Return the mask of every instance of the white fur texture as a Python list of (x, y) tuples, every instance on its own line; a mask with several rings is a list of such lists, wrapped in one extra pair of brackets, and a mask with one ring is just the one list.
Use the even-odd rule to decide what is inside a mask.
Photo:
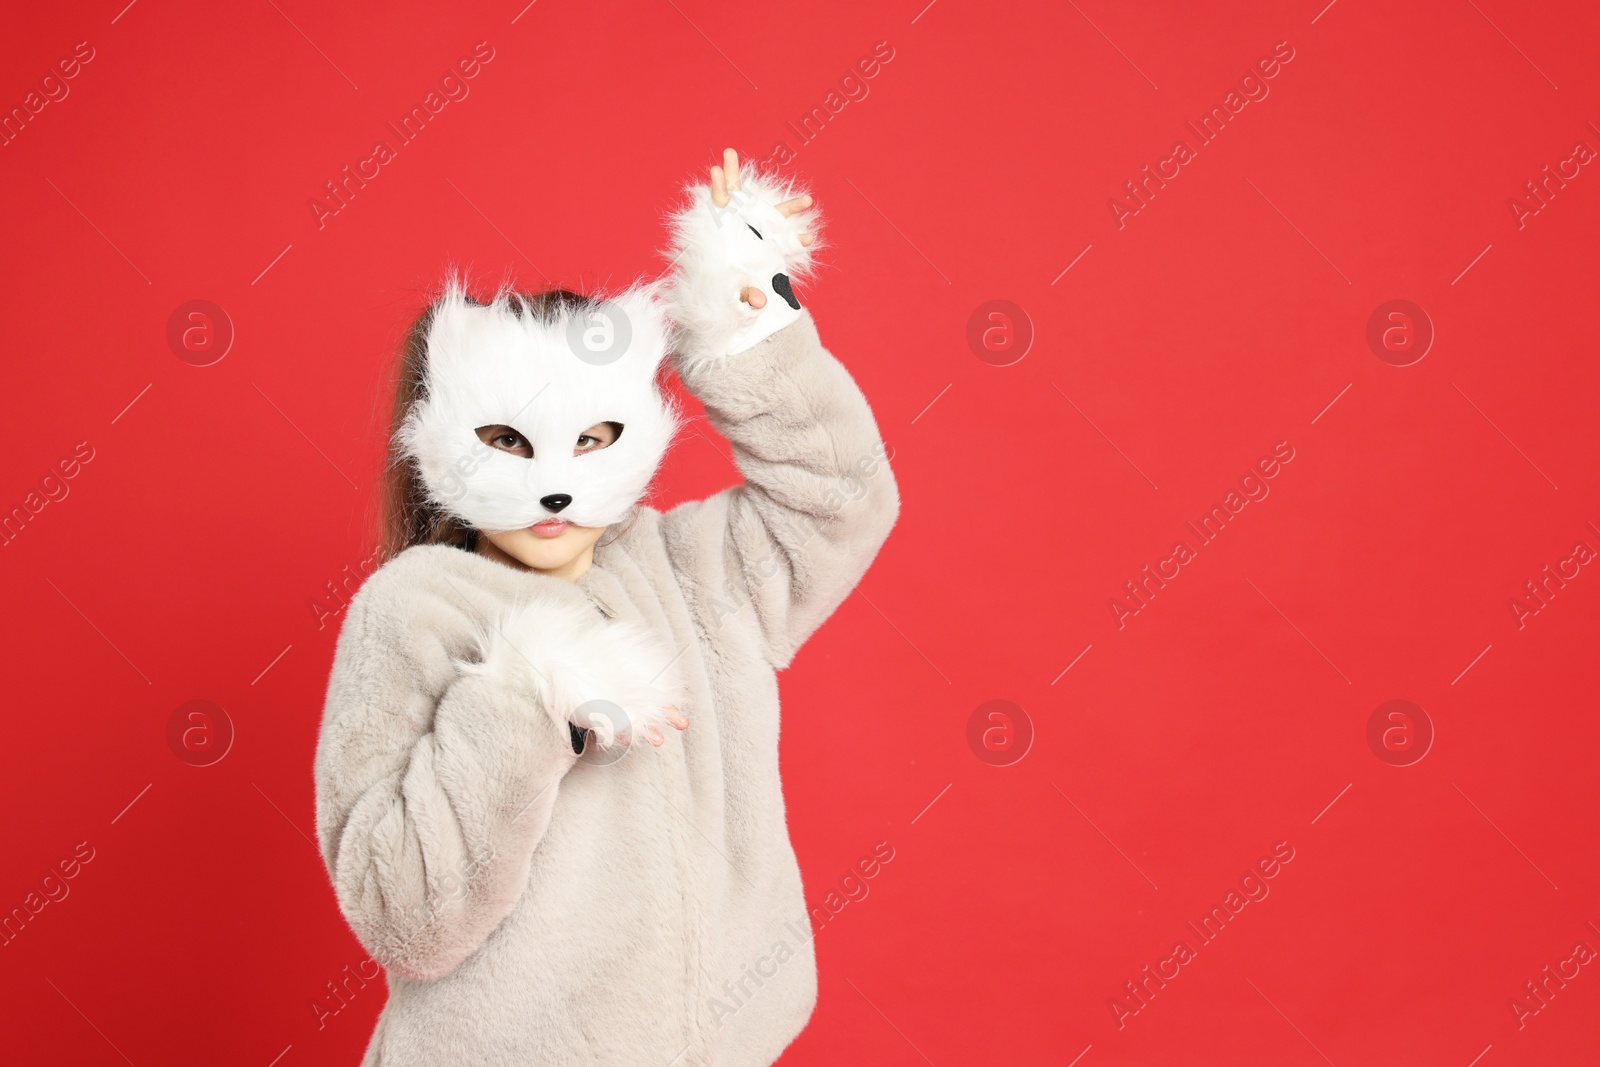
[[(800, 310), (790, 305), (774, 286), (775, 275), (786, 275), (791, 283), (808, 278), (813, 270), (813, 253), (822, 246), (820, 211), (814, 206), (785, 217), (775, 205), (807, 193), (794, 179), (761, 172), (748, 161), (740, 167), (740, 190), (729, 190), (730, 203), (719, 208), (713, 201), (709, 183), (693, 182), (685, 187), (687, 203), (668, 216), (672, 245), (664, 254), (671, 258), (666, 299), (668, 312), (681, 330), (680, 359), (706, 362), (742, 352), (799, 318)], [(754, 286), (766, 295), (766, 305), (758, 310), (739, 299), (743, 288)], [(798, 241), (801, 233), (810, 233), (818, 238), (809, 248)]]
[(481, 624), (475, 634), (480, 661), (457, 663), (463, 673), (478, 674), (518, 692), (532, 692), (541, 708), (560, 726), (568, 722), (593, 731), (602, 748), (611, 748), (625, 735), (631, 745), (642, 742), (649, 727), (667, 733), (667, 707), (685, 705), (687, 698), (678, 664), (679, 654), (641, 625), (629, 619), (609, 620), (592, 605), (541, 597), (516, 604)]
[[(573, 499), (558, 515), (581, 526), (602, 527), (620, 521), (647, 490), (681, 422), (681, 413), (656, 387), (657, 368), (668, 350), (671, 328), (664, 316), (659, 283), (634, 286), (605, 303), (603, 313), (576, 322), (568, 313), (552, 324), (541, 323), (530, 312), (515, 313), (504, 290), (486, 307), (470, 303), (459, 278), (451, 278), (437, 303), (427, 342), (427, 372), (424, 395), (395, 436), (401, 451), (415, 462), (432, 502), (481, 531), (522, 529), (555, 515), (539, 502), (546, 495), (567, 494)], [(509, 425), (533, 446), (532, 460), (484, 445), (475, 430), (488, 425)], [(574, 448), (582, 432), (605, 420), (623, 424), (622, 435), (610, 446), (574, 456)]]

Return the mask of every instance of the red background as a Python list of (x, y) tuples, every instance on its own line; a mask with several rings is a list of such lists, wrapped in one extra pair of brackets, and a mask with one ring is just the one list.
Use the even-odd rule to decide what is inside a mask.
[[(1600, 949), (1594, 646), (1600, 578), (1587, 566), (1521, 627), (1508, 602), (1581, 540), (1600, 549), (1592, 305), (1600, 177), (1587, 165), (1521, 226), (1507, 202), (1582, 141), (1600, 148), (1595, 9), (1461, 0), (1128, 5), (640, 2), (361, 6), (115, 1), (11, 9), (0, 37), (0, 105), (12, 109), (83, 39), (95, 56), (0, 154), (6, 215), (4, 509), (15, 507), (83, 440), (95, 457), (0, 550), (9, 708), (0, 774), (0, 909), (18, 908), (80, 841), (95, 857), (0, 953), (0, 1017), (7, 1063), (354, 1064), (384, 996), (375, 982), (319, 1026), (312, 1000), (365, 954), (344, 925), (314, 846), (311, 763), (337, 619), (319, 629), (315, 601), (369, 553), (385, 377), (396, 337), (450, 261), (533, 284), (616, 285), (660, 267), (661, 213), (725, 143), (761, 159), (783, 138), (830, 221), (829, 266), (805, 293), (825, 341), (861, 382), (894, 454), (904, 513), (868, 577), (783, 676), (785, 781), (795, 843), (813, 903), (883, 840), (896, 857), (817, 934), (821, 1001), (784, 1064), (1554, 1064), (1594, 1056), (1600, 979), (1588, 965), (1520, 1027), (1508, 1002), (1581, 941)], [(1256, 101), (1120, 229), (1107, 203), (1282, 40), (1295, 51)], [(1120, 629), (1108, 603), (1281, 440), (1296, 453), (1269, 487)], [(307, 203), (483, 40), (495, 56), (419, 137), (320, 229)], [(737, 476), (704, 422), (672, 452), (659, 506), (714, 492)], [(187, 766), (166, 741), (172, 710), (196, 698), (222, 706), (237, 733), (223, 761)], [(1420, 363), (1390, 366), (1365, 341), (1372, 311), (1393, 298), (1420, 304), (1437, 335)], [(194, 298), (216, 302), (237, 331), (225, 359), (197, 368), (168, 348), (167, 319)], [(1421, 762), (1394, 767), (1367, 745), (1368, 717), (1393, 698), (1419, 704), (1437, 735)], [(1020, 704), (1035, 736), (1021, 762), (993, 767), (967, 745), (968, 717), (996, 698)], [(1036, 336), (1021, 361), (995, 367), (965, 341), (974, 309), (999, 298), (1021, 306)], [(1211, 945), (1186, 930), (1281, 840), (1295, 855)], [(784, 125), (812, 109), (882, 40), (894, 57), (805, 145)], [(1199, 955), (1121, 1026), (1110, 1001), (1183, 937)]]

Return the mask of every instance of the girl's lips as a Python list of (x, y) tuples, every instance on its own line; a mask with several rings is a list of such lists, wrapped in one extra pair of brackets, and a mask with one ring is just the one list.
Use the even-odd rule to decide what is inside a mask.
[(539, 537), (551, 538), (560, 536), (571, 524), (568, 520), (546, 520), (529, 527)]

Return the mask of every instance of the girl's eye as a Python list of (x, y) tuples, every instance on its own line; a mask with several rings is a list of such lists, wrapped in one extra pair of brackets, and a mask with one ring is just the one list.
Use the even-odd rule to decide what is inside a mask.
[(747, 227), (760, 239), (764, 240), (762, 235), (752, 224), (747, 223)]
[(528, 439), (511, 427), (500, 423), (477, 427), (474, 432), (482, 444), (496, 450), (527, 459), (533, 459), (533, 449)]
[(607, 421), (590, 427), (590, 429), (605, 428), (609, 433), (598, 435), (586, 432), (578, 434), (574, 450), (574, 456), (611, 447), (621, 435), (624, 426), (621, 422)]

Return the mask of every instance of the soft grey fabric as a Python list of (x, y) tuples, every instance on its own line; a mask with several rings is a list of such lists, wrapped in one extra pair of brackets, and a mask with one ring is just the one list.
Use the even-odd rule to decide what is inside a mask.
[[(363, 1067), (607, 1064), (657, 1067), (770, 1064), (803, 1028), (817, 999), (811, 931), (778, 778), (779, 694), (776, 676), (862, 577), (898, 517), (899, 495), (871, 409), (845, 368), (821, 345), (810, 311), (748, 351), (718, 362), (684, 362), (679, 371), (733, 449), (745, 483), (663, 512), (644, 506), (620, 540), (597, 548), (593, 567), (576, 583), (527, 572), (448, 546), (410, 547), (375, 572), (352, 600), (338, 640), (316, 757), (317, 831), (340, 907), (360, 941), (388, 973), (389, 993)], [(690, 728), (668, 731), (665, 745), (573, 753), (567, 729), (494, 673), (459, 669), (481, 652), (474, 631), (515, 602), (546, 606), (555, 620), (577, 609), (635, 621), (680, 651)]]

